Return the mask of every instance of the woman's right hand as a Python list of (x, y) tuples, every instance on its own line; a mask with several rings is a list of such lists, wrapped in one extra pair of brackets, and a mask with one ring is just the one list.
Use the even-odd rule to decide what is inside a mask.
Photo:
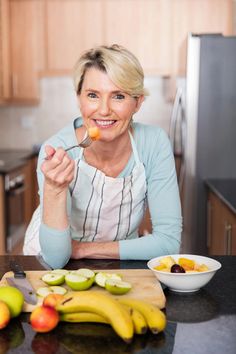
[(74, 168), (75, 164), (73, 159), (71, 159), (63, 148), (59, 148), (55, 149), (50, 145), (45, 146), (46, 157), (44, 161), (41, 166), (41, 169), (44, 175), (45, 179), (45, 184), (50, 188), (55, 189), (55, 193), (59, 193), (67, 189), (74, 176)]

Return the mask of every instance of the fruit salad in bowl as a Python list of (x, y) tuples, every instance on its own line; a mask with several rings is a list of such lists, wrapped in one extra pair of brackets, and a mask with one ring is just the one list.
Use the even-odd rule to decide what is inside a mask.
[(215, 260), (215, 259), (203, 256), (188, 254), (177, 254), (171, 255), (157, 257), (150, 260), (147, 264), (159, 281), (173, 291), (180, 292), (194, 292), (199, 290), (199, 289), (207, 284), (221, 267), (221, 263)]

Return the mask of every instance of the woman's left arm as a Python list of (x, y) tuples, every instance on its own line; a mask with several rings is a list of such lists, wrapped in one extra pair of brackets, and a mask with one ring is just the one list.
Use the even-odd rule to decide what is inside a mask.
[(119, 249), (119, 243), (117, 242), (79, 242), (75, 240), (72, 240), (72, 251), (71, 258), (74, 259), (90, 258), (91, 259), (118, 259), (120, 258)]
[(148, 204), (150, 212), (152, 225), (152, 233), (136, 239), (128, 240), (123, 240), (119, 242), (120, 259), (142, 259), (144, 260), (163, 255), (178, 253), (180, 246), (182, 226), (182, 221), (180, 200), (174, 158), (171, 146), (168, 137), (164, 131), (160, 130), (159, 134), (156, 138), (150, 139), (146, 139), (152, 151), (147, 158), (146, 174), (147, 178), (147, 188)]

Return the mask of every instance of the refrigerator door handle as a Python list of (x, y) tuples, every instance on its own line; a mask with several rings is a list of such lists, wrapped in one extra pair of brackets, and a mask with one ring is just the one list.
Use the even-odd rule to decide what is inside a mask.
[(169, 135), (170, 140), (173, 151), (174, 153), (175, 151), (175, 143), (176, 131), (178, 115), (181, 104), (182, 91), (179, 87), (176, 92), (175, 98), (172, 111), (170, 120)]

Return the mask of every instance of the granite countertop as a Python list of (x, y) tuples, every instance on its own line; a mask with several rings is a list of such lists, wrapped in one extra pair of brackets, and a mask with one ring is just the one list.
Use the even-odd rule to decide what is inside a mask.
[[(149, 332), (144, 335), (135, 335), (131, 344), (124, 343), (109, 326), (100, 324), (88, 324), (60, 323), (56, 329), (51, 332), (42, 334), (34, 332), (29, 323), (29, 314), (22, 314), (14, 320), (4, 329), (0, 330), (0, 347), (6, 348), (5, 353), (59, 353), (63, 354), (72, 353), (101, 354), (107, 353), (112, 354), (120, 354), (127, 353), (131, 354), (184, 353), (203, 354), (207, 353), (224, 354), (235, 354), (236, 322), (236, 303), (235, 299), (236, 287), (235, 271), (236, 267), (236, 256), (218, 256), (213, 258), (221, 262), (222, 267), (207, 285), (198, 292), (187, 294), (174, 293), (165, 288), (164, 292), (166, 296), (166, 304), (167, 326), (164, 332), (154, 335)], [(65, 269), (76, 269), (83, 267), (94, 269), (147, 269), (147, 263), (143, 261), (85, 260), (70, 260)], [(13, 259), (21, 263), (25, 270), (36, 270), (45, 269), (39, 258), (32, 256), (0, 256), (0, 277), (9, 270), (9, 261)]]
[(236, 179), (210, 179), (205, 181), (208, 188), (216, 194), (236, 215)]
[(24, 166), (27, 160), (35, 156), (37, 156), (37, 151), (33, 149), (31, 150), (22, 150), (4, 149), (0, 149), (0, 174), (5, 174), (10, 172), (17, 168)]

